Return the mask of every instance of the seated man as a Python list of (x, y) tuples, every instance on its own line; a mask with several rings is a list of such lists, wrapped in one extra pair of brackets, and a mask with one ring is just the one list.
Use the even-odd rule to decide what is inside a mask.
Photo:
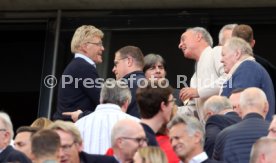
[[(158, 146), (158, 144), (156, 140), (155, 135), (157, 132), (163, 125), (168, 123), (170, 119), (174, 105), (175, 100), (173, 97), (172, 93), (172, 89), (164, 79), (164, 83), (157, 81), (155, 82), (151, 81), (147, 81), (150, 82), (146, 84), (146, 87), (140, 88), (139, 87), (136, 93), (136, 99), (140, 109), (141, 119), (141, 123), (145, 131), (147, 137), (149, 141), (148, 144), (150, 146)], [(164, 86), (167, 85), (167, 87)]]
[(11, 162), (30, 163), (31, 163), (31, 159), (30, 161), (24, 154), (19, 151), (15, 150), (12, 146), (9, 145), (13, 136), (14, 132), (13, 131), (13, 127), (12, 123), (8, 114), (4, 112), (0, 112), (0, 138), (1, 136), (0, 143), (0, 147), (1, 151), (0, 156), (0, 162), (2, 163)]
[(170, 140), (173, 148), (175, 152), (183, 163), (189, 163), (193, 162), (200, 163), (216, 163), (217, 161), (212, 160), (208, 158), (207, 154), (205, 153), (203, 149), (204, 141), (204, 129), (200, 122), (194, 117), (190, 117), (184, 114), (179, 114), (174, 117), (168, 124)]
[(49, 126), (49, 129), (51, 129), (57, 132), (60, 137), (61, 141), (60, 162), (65, 163), (92, 163), (96, 162), (107, 163), (116, 163), (116, 161), (114, 158), (107, 156), (96, 155), (88, 154), (82, 151), (82, 147), (83, 147), (82, 141), (79, 130), (77, 128), (74, 124), (74, 123), (67, 121), (67, 122), (59, 120), (58, 120)]
[(263, 137), (256, 141), (252, 147), (250, 157), (250, 163), (271, 163), (275, 162), (276, 150), (276, 140), (275, 138), (271, 138)]
[(115, 158), (116, 158), (118, 162), (126, 163), (130, 163), (133, 162), (133, 157), (136, 152), (139, 148), (147, 146), (147, 140), (145, 134), (145, 133), (142, 127), (138, 122), (128, 119), (124, 119), (119, 121), (113, 126), (111, 137), (112, 144), (113, 154)]
[(22, 126), (18, 128), (16, 132), (17, 133), (15, 137), (14, 144), (14, 148), (19, 151), (20, 151), (26, 155), (29, 159), (32, 159), (31, 150), (31, 136), (38, 131), (38, 128), (35, 128), (27, 126)]
[(139, 121), (139, 119), (130, 115), (125, 113), (131, 100), (131, 95), (130, 91), (128, 87), (124, 82), (120, 81), (110, 80), (111, 81), (106, 81), (102, 88), (100, 96), (100, 103), (96, 108), (94, 112), (80, 119), (76, 123), (76, 125), (80, 131), (83, 141), (84, 147), (84, 151), (91, 154), (104, 154), (107, 149), (111, 147), (111, 139), (110, 141), (112, 127), (118, 120), (127, 118)]
[(231, 163), (241, 162), (246, 163), (244, 162), (249, 162), (249, 157), (251, 148), (255, 141), (261, 137), (267, 135), (268, 131), (269, 123), (265, 119), (266, 115), (268, 111), (268, 102), (265, 93), (261, 89), (254, 87), (245, 89), (240, 96), (240, 106), (242, 118), (242, 121), (226, 128), (218, 134), (215, 144), (213, 155), (214, 159)]
[(55, 131), (47, 129), (43, 129), (34, 134), (31, 139), (31, 150), (34, 157), (34, 162), (37, 163), (47, 163), (45, 162), (54, 163), (59, 163), (60, 149), (61, 144), (60, 143), (60, 138), (58, 134)]
[(211, 96), (205, 103), (203, 109), (204, 116), (206, 121), (205, 128), (206, 133), (205, 136), (205, 140), (204, 149), (209, 157), (212, 157), (213, 151), (214, 146), (216, 138), (219, 132), (223, 130), (225, 128), (240, 121), (241, 121), (241, 119), (238, 114), (234, 111), (230, 102), (226, 97), (222, 96)]

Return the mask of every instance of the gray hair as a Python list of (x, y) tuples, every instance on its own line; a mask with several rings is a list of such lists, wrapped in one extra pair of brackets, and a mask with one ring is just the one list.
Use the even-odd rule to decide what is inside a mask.
[(100, 102), (103, 103), (110, 103), (118, 105), (121, 107), (127, 100), (131, 101), (131, 94), (130, 90), (125, 82), (121, 81), (109, 80), (107, 80), (104, 84), (101, 91), (100, 98)]
[(182, 124), (186, 125), (187, 131), (189, 135), (189, 136), (193, 136), (196, 132), (200, 132), (202, 136), (200, 142), (203, 148), (205, 136), (205, 130), (201, 123), (200, 124), (199, 120), (194, 117), (185, 115), (186, 114), (178, 114), (168, 123), (167, 127), (170, 129), (174, 126), (178, 124)]
[(261, 138), (256, 141), (253, 145), (251, 149), (250, 158), (250, 163), (257, 163), (258, 157), (263, 154), (265, 154), (265, 155), (273, 151), (273, 146), (276, 146), (276, 139), (274, 138), (261, 137)]
[(239, 24), (226, 24), (228, 25), (224, 25), (221, 29), (219, 33), (219, 43), (220, 45), (224, 45), (226, 41), (224, 37), (223, 32), (226, 30), (232, 30), (233, 32), (233, 29)]
[(192, 27), (194, 28), (189, 28), (185, 31), (192, 31), (196, 33), (201, 33), (203, 38), (208, 44), (208, 45), (212, 47), (213, 45), (213, 40), (210, 34), (205, 28), (201, 27)]
[(210, 110), (216, 114), (217, 114), (222, 111), (228, 109), (233, 109), (232, 105), (230, 101), (227, 97), (223, 96), (213, 96), (209, 98), (204, 104), (204, 108), (206, 111), (206, 109)]
[(267, 102), (267, 98), (265, 93), (259, 88), (253, 87), (251, 87), (246, 89), (241, 93), (240, 98), (240, 104), (241, 108), (249, 108), (254, 107), (261, 108), (263, 104), (264, 100), (265, 101)]
[(6, 113), (2, 111), (0, 111), (0, 119), (2, 122), (4, 126), (3, 125), (4, 129), (6, 129), (10, 134), (10, 143), (13, 138), (14, 134), (13, 128), (13, 125), (11, 121), (10, 116)]
[(240, 50), (242, 55), (248, 55), (253, 56), (253, 51), (250, 45), (244, 40), (240, 38), (236, 37), (231, 37), (231, 38), (227, 40), (224, 46), (225, 48), (226, 46), (229, 50), (234, 51)]

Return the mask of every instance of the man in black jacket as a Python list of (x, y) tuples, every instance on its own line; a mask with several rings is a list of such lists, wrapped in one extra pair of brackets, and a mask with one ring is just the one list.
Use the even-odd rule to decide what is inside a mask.
[(216, 139), (213, 155), (214, 160), (224, 161), (228, 163), (244, 162), (249, 162), (251, 147), (256, 141), (258, 139), (263, 136), (266, 136), (268, 132), (269, 122), (265, 121), (265, 117), (268, 111), (268, 102), (265, 93), (261, 89), (254, 87), (245, 89), (240, 96), (240, 105), (241, 111), (242, 121), (226, 128), (219, 133)]
[(206, 132), (205, 136), (205, 140), (204, 149), (209, 157), (212, 157), (213, 151), (214, 146), (216, 138), (220, 131), (221, 131), (225, 128), (240, 121), (241, 121), (241, 117), (234, 111), (230, 101), (229, 100), (229, 99), (223, 96), (211, 96), (205, 103), (203, 108), (204, 116), (205, 118), (206, 116), (205, 132)]
[(138, 118), (140, 118), (140, 114), (138, 110), (138, 106), (136, 100), (136, 91), (139, 86), (139, 85), (144, 78), (145, 80), (145, 76), (143, 71), (142, 71), (144, 64), (144, 56), (140, 48), (139, 47), (131, 46), (125, 46), (118, 50), (115, 54), (113, 72), (115, 75), (117, 80), (121, 80), (127, 83), (128, 86), (131, 92), (131, 96), (132, 96), (131, 102), (128, 107), (127, 113)]
[(104, 49), (102, 41), (103, 35), (104, 35), (102, 31), (95, 27), (90, 25), (83, 25), (76, 30), (72, 39), (71, 44), (71, 52), (74, 53), (74, 57), (69, 64), (65, 69), (63, 73), (59, 84), (57, 104), (57, 110), (52, 118), (56, 119), (60, 119), (65, 120), (76, 121), (78, 118), (88, 114), (95, 110), (96, 106), (99, 104), (100, 88), (100, 82), (96, 82), (100, 79), (96, 68), (96, 64), (103, 62), (102, 57)]
[(12, 146), (9, 145), (12, 139), (14, 134), (13, 130), (13, 126), (9, 116), (8, 114), (4, 112), (0, 112), (0, 152), (1, 150), (0, 157), (0, 161), (1, 163), (14, 162), (27, 163), (31, 163), (31, 162), (24, 154), (19, 151), (15, 150)]

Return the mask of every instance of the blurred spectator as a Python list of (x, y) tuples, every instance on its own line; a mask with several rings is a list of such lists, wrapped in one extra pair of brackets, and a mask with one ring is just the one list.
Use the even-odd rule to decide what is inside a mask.
[(135, 154), (133, 159), (135, 163), (168, 163), (166, 156), (162, 150), (158, 147), (142, 147), (144, 148), (139, 148)]

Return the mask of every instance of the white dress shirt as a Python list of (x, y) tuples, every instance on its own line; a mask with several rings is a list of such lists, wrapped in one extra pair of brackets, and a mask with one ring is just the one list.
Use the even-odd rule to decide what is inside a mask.
[(115, 123), (121, 119), (129, 118), (130, 119), (136, 120), (137, 122), (141, 121), (139, 119), (123, 112), (119, 106), (114, 104), (101, 104), (96, 107), (95, 111), (84, 117), (78, 120), (75, 124), (80, 131), (82, 139), (83, 139), (84, 151), (91, 154), (105, 154), (107, 150), (107, 149), (111, 147), (111, 132), (113, 127)]
[(193, 157), (189, 162), (190, 163), (201, 163), (206, 160), (208, 159), (208, 157), (206, 153), (207, 152), (203, 152)]
[(75, 53), (75, 58), (82, 58), (83, 59), (92, 65), (96, 68), (96, 66), (95, 62), (88, 57), (84, 55), (79, 53)]

